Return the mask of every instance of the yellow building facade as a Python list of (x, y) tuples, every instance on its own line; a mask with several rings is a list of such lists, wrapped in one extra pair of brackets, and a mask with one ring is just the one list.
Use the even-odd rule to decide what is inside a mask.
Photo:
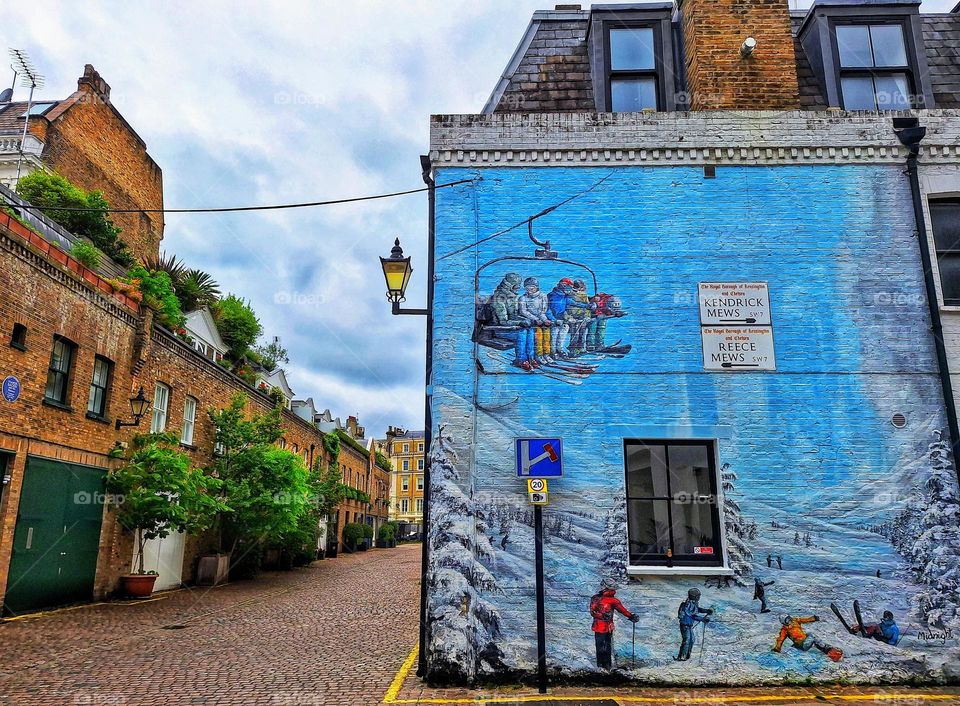
[(394, 427), (389, 427), (387, 433), (387, 438), (384, 444), (386, 452), (392, 466), (390, 500), (390, 519), (400, 525), (398, 538), (405, 538), (419, 534), (422, 527), (423, 509), (425, 452), (423, 431), (409, 431)]

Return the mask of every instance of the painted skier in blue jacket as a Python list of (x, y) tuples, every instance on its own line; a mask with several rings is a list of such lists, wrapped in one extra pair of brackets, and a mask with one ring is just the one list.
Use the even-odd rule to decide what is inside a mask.
[[(894, 646), (899, 643), (901, 635), (900, 630), (894, 619), (893, 612), (889, 611), (884, 611), (882, 619), (879, 624), (871, 624), (863, 626), (866, 637), (881, 641)], [(861, 628), (858, 624), (850, 628), (850, 632), (855, 634), (860, 633)]]
[(550, 315), (556, 327), (553, 333), (551, 354), (554, 358), (569, 357), (568, 345), (569, 325), (565, 320), (565, 314), (569, 303), (573, 295), (573, 281), (568, 278), (563, 278), (558, 283), (555, 288), (548, 293), (547, 298)]
[(679, 653), (674, 659), (678, 661), (684, 661), (689, 660), (694, 643), (694, 628), (697, 622), (701, 622), (705, 624), (710, 622), (710, 618), (705, 616), (712, 615), (713, 610), (709, 608), (703, 608), (698, 605), (701, 595), (699, 589), (693, 588), (688, 591), (688, 598), (680, 604), (678, 611), (678, 618), (681, 636), (681, 643)]

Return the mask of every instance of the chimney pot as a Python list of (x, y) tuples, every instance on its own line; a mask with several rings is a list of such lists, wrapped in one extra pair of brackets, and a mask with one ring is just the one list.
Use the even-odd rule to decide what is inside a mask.
[(105, 103), (109, 103), (110, 99), (110, 87), (91, 64), (85, 64), (83, 76), (78, 79), (78, 90), (86, 90), (93, 93)]

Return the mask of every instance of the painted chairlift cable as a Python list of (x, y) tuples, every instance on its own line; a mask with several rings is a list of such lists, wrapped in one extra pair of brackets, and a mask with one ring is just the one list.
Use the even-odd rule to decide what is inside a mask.
[[(429, 191), (432, 187), (422, 187), (416, 189), (373, 195), (321, 201), (271, 205), (207, 208), (140, 209), (88, 208), (52, 206), (37, 206), (29, 204), (22, 204), (8, 203), (9, 207), (39, 211), (96, 212), (105, 213), (219, 213), (257, 211), (303, 208), (382, 199)], [(456, 181), (437, 185), (432, 188), (439, 189), (476, 181), (474, 179), (464, 179)]]

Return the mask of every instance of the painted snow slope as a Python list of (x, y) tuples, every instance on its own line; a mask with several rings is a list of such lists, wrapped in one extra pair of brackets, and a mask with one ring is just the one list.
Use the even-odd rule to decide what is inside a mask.
[[(437, 183), (475, 177), (475, 182), (438, 191), (433, 396), (434, 422), (457, 452), (453, 474), (434, 474), (441, 501), (432, 503), (431, 522), (469, 522), (474, 538), (457, 543), (472, 557), (456, 562), (471, 588), (431, 585), (429, 601), (436, 625), (460, 619), (474, 661), (443, 659), (450, 630), (436, 629), (429, 648), (435, 675), (459, 678), (535, 668), (533, 551), (523, 506), (525, 486), (515, 477), (513, 443), (518, 436), (561, 436), (566, 476), (552, 485), (548, 516), (560, 517), (558, 535), (547, 537), (548, 654), (551, 667), (569, 673), (596, 672), (588, 604), (602, 577), (611, 573), (611, 539), (627, 529), (609, 525), (624, 487), (623, 438), (715, 438), (719, 462), (737, 473), (735, 493), (745, 521), (757, 523), (757, 535), (749, 541), (754, 571), (767, 578), (766, 553), (782, 554), (785, 563), (768, 592), (774, 613), (757, 616), (751, 587), (705, 588), (702, 578), (659, 578), (623, 583), (618, 596), (639, 613), (636, 666), (624, 657), (626, 620), (615, 640), (619, 666), (633, 676), (669, 683), (737, 683), (839, 678), (868, 682), (944, 678), (957, 662), (957, 641), (918, 638), (929, 627), (915, 605), (919, 591), (904, 560), (874, 528), (894, 519), (930, 474), (929, 450), (945, 423), (907, 180), (897, 166), (800, 166), (792, 167), (720, 167), (714, 180), (695, 167), (441, 169)], [(488, 297), (507, 272), (538, 277), (546, 293), (563, 277), (585, 277), (579, 266), (517, 260), (482, 266), (497, 258), (533, 256), (526, 225), (469, 247), (577, 194), (583, 194), (534, 222), (534, 235), (560, 254), (595, 271), (599, 290), (619, 296), (628, 316), (608, 322), (606, 339), (632, 345), (629, 355), (604, 358), (590, 376), (529, 374), (510, 365), (511, 352), (500, 353), (472, 342), (476, 294)], [(708, 373), (703, 370), (696, 286), (703, 281), (766, 281), (769, 285), (778, 370), (768, 373)], [(702, 663), (673, 663), (678, 644), (676, 608), (692, 585), (704, 590), (703, 604), (721, 608), (721, 619), (711, 626)], [(885, 608), (894, 611), (906, 637), (897, 648), (845, 634), (828, 607), (835, 600), (851, 615), (851, 600), (859, 597), (873, 622)], [(832, 663), (819, 652), (769, 651), (779, 629), (777, 611), (823, 618), (811, 631), (847, 652), (844, 661)], [(444, 483), (455, 484), (471, 506), (445, 507)], [(497, 610), (472, 613), (472, 598), (481, 598)], [(898, 411), (909, 420), (905, 429), (896, 429), (889, 420)], [(811, 534), (811, 547), (793, 545), (794, 533)], [(450, 535), (435, 535), (436, 550)]]

